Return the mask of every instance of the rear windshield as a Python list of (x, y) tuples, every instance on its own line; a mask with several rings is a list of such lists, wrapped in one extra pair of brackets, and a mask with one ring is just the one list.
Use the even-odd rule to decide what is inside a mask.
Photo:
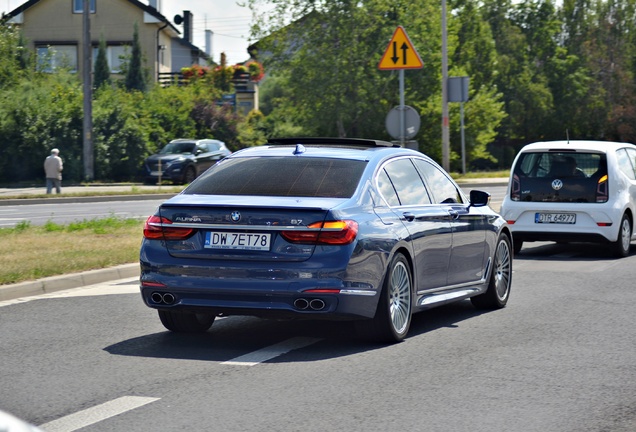
[(605, 202), (607, 198), (607, 164), (605, 154), (564, 151), (552, 151), (548, 152), (529, 152), (521, 154), (513, 171), (513, 182), (511, 190), (511, 199), (521, 201), (581, 202)]
[(564, 152), (528, 152), (521, 155), (515, 168), (515, 173), (531, 178), (537, 178), (548, 177), (552, 178), (559, 177), (592, 177), (600, 174), (602, 175), (607, 173), (605, 154), (596, 153)]
[(348, 198), (353, 195), (366, 165), (365, 161), (326, 158), (276, 157), (260, 157), (256, 158), (240, 158), (226, 159), (209, 170), (184, 190), (185, 194), (226, 195), (287, 196)]

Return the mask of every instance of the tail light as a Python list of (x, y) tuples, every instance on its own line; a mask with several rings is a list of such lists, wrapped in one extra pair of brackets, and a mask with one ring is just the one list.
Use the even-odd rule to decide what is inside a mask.
[(514, 201), (520, 201), (521, 198), (520, 189), (521, 191), (519, 175), (515, 174), (514, 173), (512, 180), (510, 195), (510, 198)]
[(608, 201), (608, 175), (604, 175), (597, 181), (596, 198), (596, 203), (603, 203)]
[(317, 222), (306, 226), (313, 231), (282, 231), (281, 236), (291, 243), (303, 244), (326, 245), (346, 245), (352, 243), (357, 236), (358, 228), (357, 222), (350, 220), (343, 220), (339, 221)]
[(196, 230), (191, 228), (177, 227), (171, 227), (172, 221), (166, 218), (153, 215), (146, 220), (143, 231), (145, 239), (154, 240), (185, 240), (194, 234)]

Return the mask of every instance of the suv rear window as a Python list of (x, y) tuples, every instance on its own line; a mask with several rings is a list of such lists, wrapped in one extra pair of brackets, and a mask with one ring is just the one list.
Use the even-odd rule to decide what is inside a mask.
[(607, 164), (605, 154), (565, 151), (549, 151), (547, 152), (529, 152), (521, 154), (515, 166), (513, 173), (513, 183), (511, 189), (511, 199), (518, 201), (555, 202), (607, 202)]
[(348, 198), (353, 195), (366, 165), (365, 161), (327, 158), (275, 157), (259, 157), (257, 158), (239, 158), (227, 159), (207, 171), (189, 187), (184, 190), (184, 194), (227, 195), (286, 196)]

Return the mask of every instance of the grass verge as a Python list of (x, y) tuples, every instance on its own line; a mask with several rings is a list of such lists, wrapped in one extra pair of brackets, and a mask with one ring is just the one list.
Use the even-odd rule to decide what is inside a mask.
[(101, 219), (86, 220), (65, 225), (48, 222), (42, 226), (32, 226), (28, 222), (20, 223), (16, 227), (0, 229), (0, 263), (0, 285), (10, 284), (52, 276), (104, 268), (122, 264), (133, 263), (138, 261), (144, 221), (111, 217)]

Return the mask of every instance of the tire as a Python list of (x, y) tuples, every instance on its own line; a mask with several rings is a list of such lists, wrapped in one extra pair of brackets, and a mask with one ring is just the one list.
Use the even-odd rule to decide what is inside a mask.
[(212, 325), (215, 319), (215, 315), (209, 314), (197, 314), (189, 312), (180, 312), (160, 310), (158, 312), (161, 321), (165, 328), (171, 331), (181, 333), (202, 333), (207, 331)]
[(619, 231), (617, 240), (611, 244), (612, 253), (616, 257), (620, 258), (625, 257), (629, 255), (630, 249), (632, 230), (632, 222), (630, 218), (627, 214), (624, 214), (621, 220), (619, 227)]
[(383, 343), (393, 343), (402, 341), (408, 333), (412, 316), (412, 278), (409, 265), (404, 255), (397, 253), (389, 265), (374, 318), (370, 320), (356, 321), (356, 327), (359, 335), (368, 340)]
[(523, 241), (521, 240), (514, 239), (514, 236), (513, 239), (513, 247), (514, 253), (515, 255), (519, 254), (521, 250), (523, 245)]
[(194, 167), (190, 166), (188, 167), (187, 167), (184, 173), (183, 180), (182, 184), (188, 184), (192, 182), (196, 177), (196, 172)]
[(486, 292), (477, 296), (471, 298), (472, 304), (479, 309), (499, 309), (505, 307), (509, 297), (512, 278), (512, 259), (510, 239), (507, 234), (501, 234), (497, 242), (493, 263), (493, 268), (491, 273), (488, 287)]

